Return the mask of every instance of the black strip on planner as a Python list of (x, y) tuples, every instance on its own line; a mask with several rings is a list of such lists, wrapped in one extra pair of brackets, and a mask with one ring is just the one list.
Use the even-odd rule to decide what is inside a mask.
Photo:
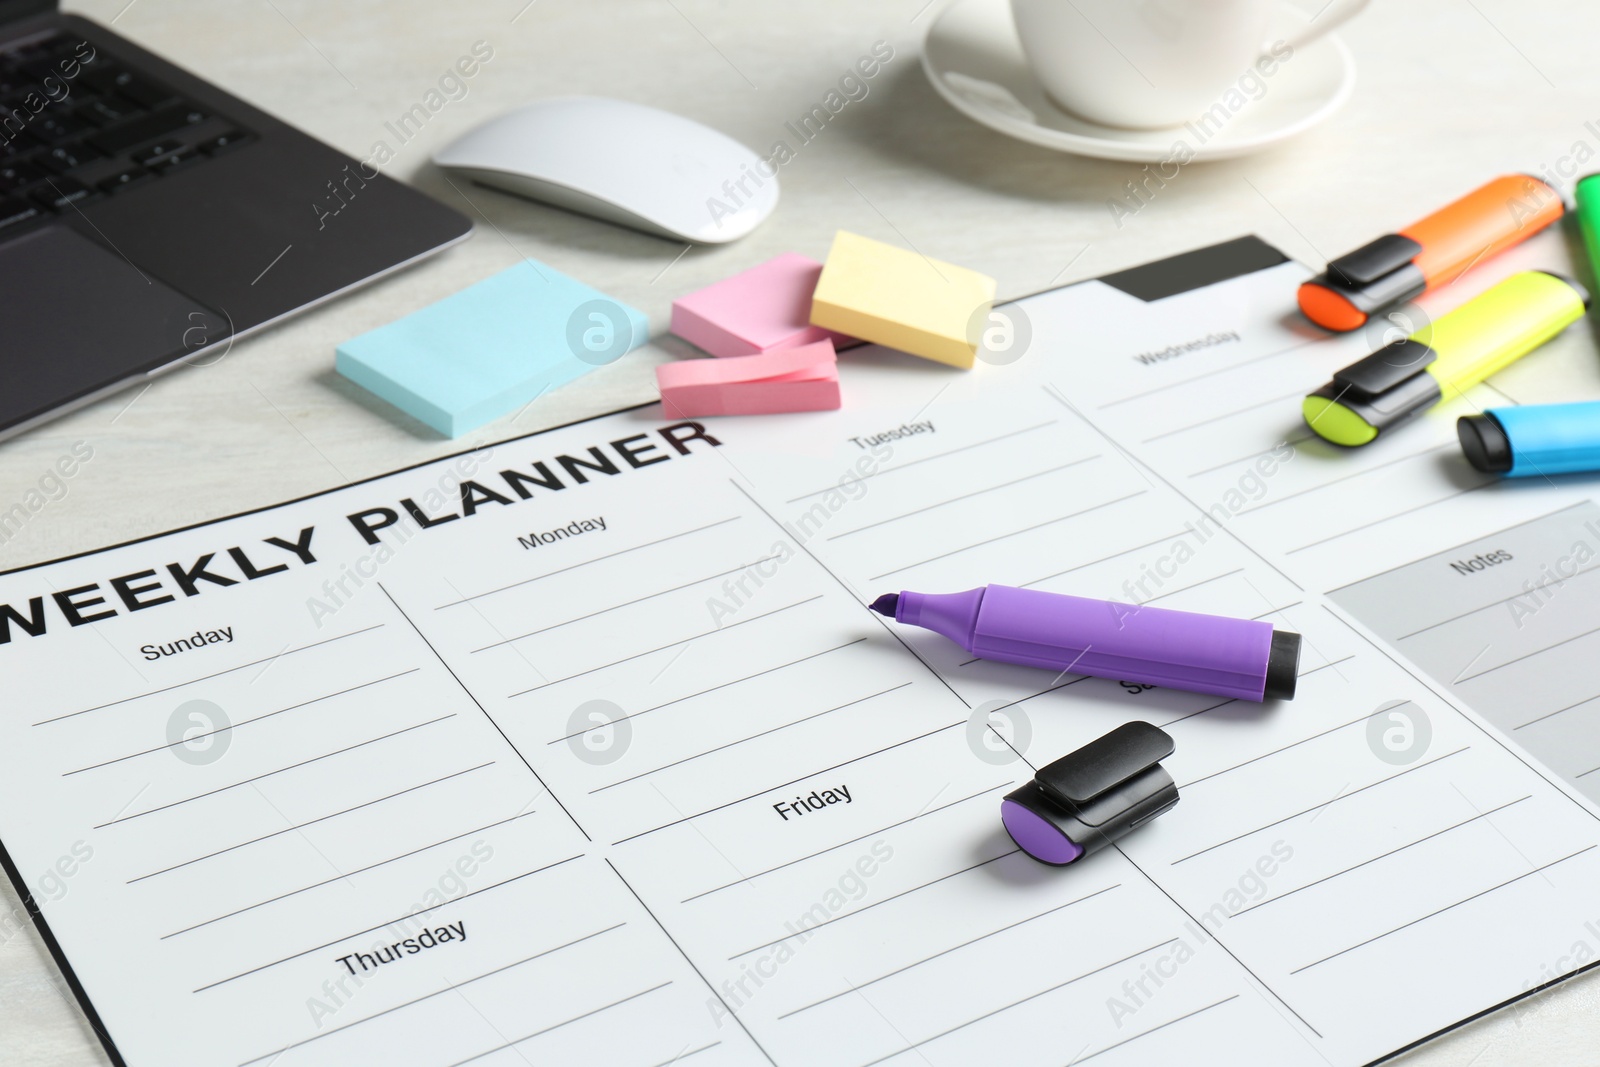
[(44, 915), (28, 884), (4, 844), (0, 842), (0, 864), (33, 922), (38, 933), (63, 976), (79, 1006), (114, 1067), (129, 1067), (108, 1031)]
[(1283, 264), (1289, 261), (1287, 256), (1258, 237), (1251, 235), (1155, 261), (1102, 277), (1100, 281), (1146, 302), (1152, 302)]

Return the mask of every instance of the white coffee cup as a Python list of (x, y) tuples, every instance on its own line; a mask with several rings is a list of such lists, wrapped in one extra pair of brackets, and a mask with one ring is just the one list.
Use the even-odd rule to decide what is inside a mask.
[(1334, 0), (1306, 27), (1277, 41), (1267, 37), (1282, 8), (1281, 0), (1010, 0), (1020, 42), (1037, 79), (1057, 104), (1078, 116), (1105, 125), (1141, 129), (1177, 126), (1202, 114), (1259, 62), (1265, 70), (1292, 59), (1293, 53), (1364, 9), (1369, 0)]

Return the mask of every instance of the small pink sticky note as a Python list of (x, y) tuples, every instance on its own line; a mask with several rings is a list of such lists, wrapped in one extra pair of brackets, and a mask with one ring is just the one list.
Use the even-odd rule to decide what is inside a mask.
[(837, 409), (841, 406), (837, 364), (832, 342), (824, 341), (770, 353), (713, 360), (693, 359), (659, 365), (656, 370), (664, 412), (675, 417), (764, 414)]
[(800, 254), (787, 253), (683, 297), (673, 302), (670, 331), (716, 357), (744, 356), (801, 346), (828, 339), (838, 346), (856, 343), (853, 338), (810, 324), (812, 295), (823, 265)]

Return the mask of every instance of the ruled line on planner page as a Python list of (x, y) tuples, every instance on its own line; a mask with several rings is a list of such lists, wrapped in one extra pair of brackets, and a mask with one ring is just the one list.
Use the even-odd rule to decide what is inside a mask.
[(1356, 657), (1353, 655), (1349, 655), (1327, 662), (1316, 667), (1307, 669), (1299, 672), (1297, 677), (1301, 679), (1317, 673), (1323, 670), (1335, 668), (1344, 663), (1349, 662)]
[(599, 1007), (588, 1010), (515, 1039), (506, 1040), (504, 1043), (463, 1059), (454, 1061), (447, 1067), (459, 1067), (482, 1059), (495, 1053), (510, 1050), (516, 1050), (518, 1046), (574, 1023), (590, 1018), (668, 987), (674, 983), (667, 981), (621, 998)]
[(877, 581), (888, 576), (901, 573), (977, 548), (986, 546), (996, 542), (1073, 519), (1143, 496), (1149, 490), (1140, 490), (1133, 493), (1098, 503), (1089, 507), (1019, 529), (1010, 531), (924, 559), (870, 577), (869, 581)]
[(406, 852), (348, 871), (342, 871), (336, 876), (271, 897), (160, 936), (160, 940), (166, 940), (237, 916), (318, 888), (354, 877), (444, 845), (505, 825), (516, 820), (534, 815), (537, 811), (527, 811), (447, 838), (414, 848)]
[(1123, 549), (1105, 556), (1079, 564), (1020, 584), (1020, 588), (1028, 588), (1083, 569), (1162, 544), (1168, 543), (1186, 534), (1188, 530), (1181, 530), (1130, 548)]
[(381, 628), (384, 624), (378, 623), (359, 630), (329, 638), (229, 668), (207, 675), (177, 683), (158, 689), (134, 695), (36, 722), (34, 726), (47, 725), (174, 690), (209, 680), (265, 663), (269, 663), (287, 656), (325, 646), (344, 639), (361, 635)]
[(419, 911), (410, 911), (394, 919), (334, 939), (198, 987), (192, 992), (200, 993), (261, 972), (302, 957), (346, 942), (358, 937), (397, 925), (416, 915), (427, 914), (503, 887), (546, 872), (583, 858), (583, 854), (579, 853), (487, 886), (462, 893), (435, 907)]
[(237, 1067), (249, 1067), (265, 1061), (275, 1061), (285, 1053), (339, 1033), (403, 1010), (428, 1000), (454, 992), (478, 982), (512, 970), (523, 965), (586, 942), (626, 926), (627, 922), (619, 922), (612, 925), (463, 980), (449, 983), (443, 988), (422, 995), (348, 1023), (334, 1025), (312, 1037), (283, 1046), (240, 1063)]
[[(899, 465), (882, 469), (870, 475), (862, 475), (861, 481), (892, 474), (920, 464), (937, 460), (1046, 428), (1056, 424), (1059, 420), (1050, 420), (1042, 423), (962, 446), (943, 452), (909, 461)], [(825, 488), (805, 493), (784, 501), (786, 505), (838, 490), (836, 485), (831, 485)]]
[(458, 771), (390, 793), (386, 795), (358, 804), (263, 835), (145, 874), (126, 880), (130, 885), (163, 875), (285, 834), (291, 833), (361, 810), (367, 809), (391, 800), (494, 766), (494, 760), (473, 767)]
[(1369, 945), (1393, 934), (1428, 921), (1461, 906), (1505, 888), (1593, 850), (1600, 845), (1591, 845), (1530, 870), (1415, 919), (1331, 954), (1289, 971), (1291, 975), (1298, 974)]
[(908, 681), (807, 715), (748, 736), (708, 748), (671, 762), (589, 790), (590, 794), (605, 791), (737, 746), (864, 703), (915, 684)]
[[(910, 971), (925, 964), (1019, 927), (1121, 887), (1121, 883), (1116, 883), (1062, 904), (1057, 905), (1022, 919), (1014, 921), (868, 980), (852, 984), (846, 989), (780, 1014), (776, 1018), (781, 1020), (829, 1002), (861, 991), (877, 983)], [(1080, 976), (1072, 981), (1084, 978), (1172, 943), (1178, 939), (1170, 938), (1155, 945), (1149, 946)]]
[(1514, 800), (1507, 802), (1406, 843), (1338, 871), (1279, 894), (1264, 899), (1233, 913), (1235, 918), (1286, 898), (1306, 889), (1310, 889), (1395, 855), (1456, 830), (1470, 825), (1531, 798), (1530, 794)]
[(675, 1067), (698, 1054), (720, 1046), (723, 1042), (717, 1041), (693, 1049), (679, 1052), (669, 1059), (655, 1063), (650, 1067)]
[(893, 743), (830, 766), (809, 772), (790, 780), (774, 784), (760, 790), (628, 836), (614, 842), (618, 845), (685, 823), (798, 783), (883, 754), (965, 724), (964, 719)]
[(1019, 848), (1013, 846), (1000, 853), (978, 862), (926, 881), (853, 910), (844, 912), (808, 927), (800, 933), (793, 933), (737, 952), (726, 958), (731, 962), (764, 949), (771, 948), (797, 937), (807, 936), (813, 931), (820, 930), (860, 915), (877, 907), (894, 902), (900, 899), (949, 880), (982, 868), (1011, 856), (1021, 854)]
[(1236, 517), (1252, 514), (1291, 500), (1315, 493), (1332, 486), (1340, 484), (1404, 463), (1457, 447), (1454, 442), (1447, 442), (1323, 481), (1291, 493), (1280, 495), (1238, 511)]
[[(909, 1044), (897, 1051), (862, 1064), (861, 1067), (872, 1067), (910, 1052), (919, 1050), (924, 1046), (1017, 1007), (1075, 984), (1080, 981), (1137, 958), (1165, 945), (1170, 944), (1170, 940), (1087, 971), (989, 1011), (932, 1035)], [(863, 987), (858, 986), (854, 991), (858, 992)]]
[(557, 575), (605, 561), (640, 550), (662, 544), (738, 521), (742, 516), (735, 515), (715, 522), (571, 564), (533, 577), (468, 596), (437, 606), (436, 611), (465, 604)]
[(303, 760), (198, 794), (134, 813), (120, 816), (92, 828), (98, 830), (207, 798), (226, 791), (267, 779), (276, 775), (354, 751), (376, 743), (455, 718), (457, 714), (453, 712), (423, 722), (399, 728), (369, 739)]
[(1285, 446), (1290, 447), (1316, 440), (1318, 436), (1313, 433), (1308, 433), (1298, 436), (1286, 437), (1273, 445), (1201, 470), (1185, 475), (1190, 479), (1206, 475), (1253, 460), (1262, 458)]
[(1491, 666), (1472, 674), (1461, 676), (1455, 679), (1456, 684), (1463, 684), (1477, 679), (1572, 643), (1600, 632), (1600, 626), (1578, 634), (1553, 642), (1514, 658)]
[(1591, 703), (1600, 698), (1600, 694), (1595, 694), (1538, 716), (1525, 722), (1512, 726), (1513, 731), (1520, 730), (1584, 706)]
[(736, 886), (747, 884), (764, 876), (881, 834), (972, 800), (1015, 785), (1017, 780), (1013, 779), (1004, 783), (984, 789), (936, 807), (930, 807), (914, 815), (863, 834), (760, 871), (745, 875), (737, 879), (697, 893), (680, 901), (684, 904)]
[(666, 589), (657, 591), (617, 604), (480, 647), (470, 650), (470, 654), (475, 654), (542, 634), (644, 602), (752, 568), (780, 558), (774, 555), (750, 561), (734, 567)]
[(1499, 484), (1499, 478), (1453, 491), (1444, 496), (1373, 519), (1360, 525), (1297, 547), (1286, 550), (1284, 555), (1292, 555), (1333, 542), (1393, 520), (1404, 517), (1435, 506)]
[(1165, 384), (1131, 395), (1100, 404), (1096, 410), (1103, 410), (1179, 388), (1265, 361), (1281, 357), (1315, 344), (1325, 343), (1326, 339), (1320, 337), (1301, 341), (1290, 346), (1232, 364), (1210, 370), (1180, 381)]
[(1178, 789), (1183, 790), (1216, 778), (1269, 758), (1279, 755), (1303, 745), (1364, 722), (1370, 717), (1370, 713), (1366, 713), (1357, 718), (1296, 740), (1278, 748), (1224, 768), (1185, 783), (1179, 784)]
[[(1407, 560), (1327, 590), (1325, 595), (1329, 596), (1376, 579), (1388, 577), (1395, 573), (1441, 554), (1450, 554), (1478, 541), (1484, 540), (1479, 536), (1429, 552), (1425, 555)], [(1587, 506), (1592, 506), (1592, 502), (1585, 500), (1563, 506), (1525, 520), (1521, 525), (1532, 525)]]
[(1247, 406), (1216, 415), (1200, 421), (1172, 429), (1142, 440), (1141, 444), (1149, 444), (1224, 421), (1294, 397), (1303, 395), (1303, 390), (1297, 389), (1290, 393), (1253, 403)]
[(1240, 994), (1234, 994), (1160, 1024), (1147, 1030), (1097, 1050), (1089, 1055), (1077, 1057), (1066, 1066), (1074, 1067), (1130, 1043), (1214, 1009), (1237, 999)]
[(1343, 792), (1329, 800), (1282, 817), (1170, 861), (1170, 865), (1174, 866), (1263, 831), (1308, 814), (1322, 811), (1341, 801), (1387, 784), (1449, 758), (1470, 750), (1471, 746), (1464, 746), (1450, 752), (1415, 764), (1405, 769), (1354, 789)]
[(362, 683), (342, 690), (312, 698), (274, 711), (235, 722), (223, 727), (190, 735), (179, 741), (139, 751), (64, 772), (61, 776), (66, 777), (109, 766), (140, 757), (189, 745), (199, 740), (233, 732), (242, 727), (310, 706), (416, 673), (421, 668), (411, 668), (392, 675)]
[(1227, 579), (1245, 573), (1244, 568), (1236, 568), (1230, 571), (1203, 579), (1194, 583), (1161, 593), (1140, 602), (1140, 605), (1146, 605), (1202, 587), (1216, 581)]
[(792, 667), (861, 644), (867, 638), (856, 638), (848, 642), (749, 674), (639, 711), (622, 715), (602, 726), (590, 726), (546, 742), (547, 746), (558, 745), (597, 731), (605, 729), (617, 722), (635, 720), (648, 714), (684, 703), (706, 695)]
[(1535, 584), (1531, 590), (1522, 590), (1511, 596), (1499, 599), (1409, 632), (1397, 635), (1394, 640), (1403, 641), (1490, 609), (1504, 606), (1520, 599), (1528, 598), (1530, 592), (1542, 592), (1560, 588), (1580, 576), (1600, 571), (1600, 564), (1588, 567), (1580, 567), (1570, 575), (1555, 582), (1542, 584)]
[(860, 527), (827, 537), (826, 541), (833, 541), (921, 514), (941, 507), (971, 499), (1069, 469), (1103, 458), (1103, 454), (1095, 454), (1011, 480), (922, 506), (908, 512), (875, 521)]
[(1163, 722), (1156, 724), (1164, 730), (1209, 712), (1238, 702), (1236, 697), (1199, 708), (1193, 711), (1181, 714)]
[(507, 699), (515, 698), (604, 670), (707, 637), (728, 632), (736, 628), (761, 621), (793, 609), (823, 599), (821, 594), (758, 615), (736, 621), (625, 657), (523, 690), (509, 694)]

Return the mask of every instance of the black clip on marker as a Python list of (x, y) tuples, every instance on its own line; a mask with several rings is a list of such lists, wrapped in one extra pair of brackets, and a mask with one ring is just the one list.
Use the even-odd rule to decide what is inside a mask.
[(1002, 802), (1002, 819), (1008, 833), (1024, 852), (1042, 862), (1063, 867), (1103, 847), (1174, 806), (1180, 797), (1171, 775), (1159, 764), (1176, 749), (1172, 738), (1160, 728), (1139, 720), (1122, 725), (1077, 750), (1037, 770), (1034, 780), (1009, 793)]

